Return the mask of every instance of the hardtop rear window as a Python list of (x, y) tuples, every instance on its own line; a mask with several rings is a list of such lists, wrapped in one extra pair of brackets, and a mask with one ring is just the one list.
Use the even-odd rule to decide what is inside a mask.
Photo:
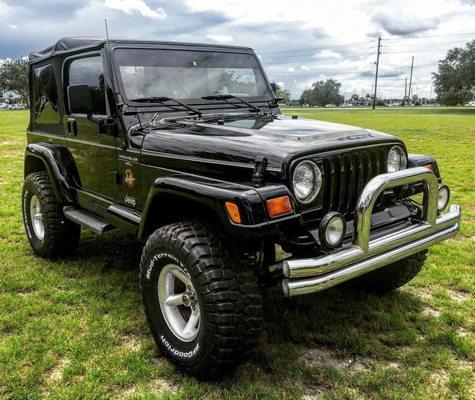
[(50, 64), (44, 66), (34, 67), (32, 73), (32, 99), (31, 104), (33, 120), (34, 124), (49, 125), (57, 125), (60, 121), (60, 116), (58, 110), (58, 91), (53, 66)]

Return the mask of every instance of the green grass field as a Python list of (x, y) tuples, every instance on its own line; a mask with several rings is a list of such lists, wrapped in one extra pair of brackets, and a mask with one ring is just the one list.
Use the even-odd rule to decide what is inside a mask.
[(475, 109), (430, 109), (404, 110), (343, 110), (285, 109), (286, 113), (361, 126), (388, 132), (403, 137), (410, 152), (431, 154), (437, 157), (444, 180), (452, 189), (452, 202), (461, 203), (464, 215), (461, 235), (456, 238), (432, 248), (425, 268), (411, 284), (385, 297), (352, 294), (337, 289), (292, 300), (283, 299), (278, 289), (266, 290), (264, 334), (255, 356), (230, 376), (216, 382), (202, 382), (181, 374), (157, 352), (142, 312), (137, 275), (140, 245), (125, 234), (111, 233), (101, 237), (85, 234), (78, 252), (70, 259), (56, 263), (34, 257), (24, 234), (20, 209), (27, 112), (0, 111), (0, 397), (16, 399), (70, 398), (257, 399), (475, 399), (475, 272)]

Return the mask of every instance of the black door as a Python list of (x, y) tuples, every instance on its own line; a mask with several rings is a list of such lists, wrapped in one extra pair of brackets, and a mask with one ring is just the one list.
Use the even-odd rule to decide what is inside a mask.
[[(67, 115), (65, 116), (66, 138), (67, 146), (75, 161), (77, 168), (80, 182), (77, 183), (82, 188), (113, 199), (117, 193), (116, 175), (117, 169), (117, 161), (116, 138), (108, 134), (100, 133), (99, 126), (105, 119), (107, 115), (103, 64), (99, 53), (78, 58), (69, 59), (65, 65), (64, 74), (66, 86), (86, 85), (89, 91), (84, 94), (90, 96), (90, 105), (92, 110), (86, 114), (73, 109), (74, 107), (68, 99)], [(70, 90), (66, 90), (67, 95)]]

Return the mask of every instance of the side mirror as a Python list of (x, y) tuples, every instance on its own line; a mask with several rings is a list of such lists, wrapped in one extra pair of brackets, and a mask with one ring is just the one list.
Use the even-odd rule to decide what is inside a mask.
[(270, 85), (274, 93), (275, 94), (276, 94), (278, 87), (276, 83), (275, 82), (271, 82)]
[(68, 99), (70, 112), (73, 113), (87, 114), (88, 115), (92, 113), (93, 109), (91, 94), (89, 86), (85, 85), (70, 85), (67, 89)]

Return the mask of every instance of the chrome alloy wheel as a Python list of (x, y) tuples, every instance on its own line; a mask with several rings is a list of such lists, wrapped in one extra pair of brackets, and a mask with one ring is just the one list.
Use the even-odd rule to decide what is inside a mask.
[(35, 234), (40, 241), (44, 239), (45, 230), (43, 220), (43, 216), (39, 199), (36, 195), (32, 195), (30, 202), (30, 216), (33, 229)]
[(174, 264), (168, 264), (161, 270), (158, 281), (158, 294), (161, 311), (168, 326), (175, 336), (181, 340), (187, 342), (194, 340), (198, 334), (201, 322), (200, 310), (196, 292), (189, 276), (182, 268)]

